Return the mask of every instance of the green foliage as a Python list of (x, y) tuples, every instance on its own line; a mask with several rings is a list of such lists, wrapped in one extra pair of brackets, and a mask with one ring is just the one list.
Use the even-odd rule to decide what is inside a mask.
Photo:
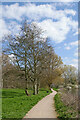
[(64, 119), (69, 120), (70, 120), (70, 119), (75, 117), (76, 113), (73, 112), (72, 108), (69, 107), (65, 105), (64, 104), (61, 100), (60, 95), (58, 94), (56, 94), (54, 100), (55, 98), (55, 103), (56, 111), (57, 111), (59, 115), (58, 118), (62, 120), (66, 120)]
[(49, 89), (45, 88), (41, 88), (38, 90), (43, 91), (51, 91)]
[(31, 94), (30, 96), (26, 96), (25, 93), (26, 92), (22, 89), (3, 89), (2, 94), (2, 117), (5, 118), (23, 118), (28, 111), (36, 104), (38, 104), (36, 103), (51, 92), (49, 90), (48, 94), (46, 91), (39, 91), (39, 94), (35, 95), (32, 95), (32, 91), (30, 89), (29, 92)]
[(52, 89), (58, 92), (58, 88), (54, 88)]
[(74, 66), (68, 65), (64, 65), (63, 68), (63, 73), (65, 84), (65, 88), (67, 85), (68, 84), (73, 84), (73, 85), (77, 84), (78, 75), (78, 71), (77, 70)]

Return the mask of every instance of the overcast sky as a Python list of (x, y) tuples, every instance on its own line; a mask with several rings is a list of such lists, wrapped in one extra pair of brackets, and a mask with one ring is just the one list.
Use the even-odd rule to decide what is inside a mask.
[[(50, 42), (55, 49), (55, 52), (60, 56), (61, 56), (62, 59), (65, 65), (66, 64), (72, 65), (76, 67), (78, 66), (78, 3), (72, 3), (72, 0), (71, 1), (71, 3), (59, 3), (61, 2), (55, 3), (46, 3), (48, 2), (42, 3), (41, 2), (35, 3), (2, 3), (1, 7), (0, 8), (0, 17), (2, 14), (2, 18), (0, 18), (0, 30), (1, 28), (0, 35), (0, 39), (5, 34), (11, 33), (18, 34), (20, 26), (20, 22), (25, 18), (31, 22), (35, 21), (45, 32), (44, 34), (49, 38)], [(64, 0), (59, 0), (62, 1)]]

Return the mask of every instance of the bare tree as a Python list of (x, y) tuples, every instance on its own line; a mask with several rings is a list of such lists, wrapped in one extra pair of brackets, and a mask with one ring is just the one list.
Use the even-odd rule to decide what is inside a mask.
[(37, 78), (38, 74), (37, 72), (37, 68), (39, 60), (40, 47), (41, 45), (39, 41), (43, 40), (44, 38), (41, 36), (42, 32), (42, 31), (35, 23), (29, 24), (25, 21), (22, 26), (19, 35), (15, 36), (17, 35), (10, 35), (7, 37), (8, 43), (8, 45), (6, 49), (4, 49), (4, 52), (8, 55), (13, 55), (14, 57), (14, 64), (18, 66), (19, 69), (25, 71), (26, 89), (29, 86), (27, 86), (28, 84), (28, 80), (31, 80), (33, 82), (34, 90), (34, 94), (37, 94), (36, 90)]

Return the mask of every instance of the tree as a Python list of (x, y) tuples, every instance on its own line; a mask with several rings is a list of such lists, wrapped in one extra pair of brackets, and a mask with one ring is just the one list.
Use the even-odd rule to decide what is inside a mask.
[(62, 72), (60, 67), (62, 63), (61, 57), (58, 57), (58, 55), (56, 55), (54, 49), (49, 43), (48, 39), (44, 38), (42, 34), (43, 34), (43, 31), (38, 27), (36, 23), (27, 23), (25, 20), (22, 25), (21, 29), (18, 35), (9, 35), (6, 38), (8, 44), (6, 48), (4, 47), (3, 46), (4, 53), (8, 56), (13, 56), (13, 58), (11, 62), (12, 65), (16, 66), (18, 70), (23, 71), (24, 71), (25, 78), (26, 84), (25, 88), (28, 88), (28, 84), (29, 82), (33, 84), (33, 94), (37, 94), (38, 92), (38, 87), (43, 79), (43, 81), (44, 83), (44, 80), (46, 84), (50, 89), (51, 84), (53, 83), (56, 78), (61, 77)]
[(24, 73), (24, 71), (20, 71), (17, 67), (17, 66), (12, 63), (14, 62), (10, 60), (14, 60), (11, 58), (11, 55), (10, 57), (7, 55), (3, 53), (2, 52), (2, 57), (3, 61), (2, 66), (2, 72), (3, 84), (3, 88), (24, 88), (25, 86)]
[(64, 65), (63, 68), (63, 76), (65, 80), (65, 85), (66, 87), (68, 83), (72, 84), (76, 84), (77, 82), (77, 70), (74, 66), (68, 65)]
[(44, 85), (45, 83), (50, 89), (51, 83), (52, 85), (57, 77), (61, 77), (62, 73), (60, 66), (62, 65), (62, 61), (60, 56), (59, 58), (55, 53), (53, 47), (47, 42), (49, 41), (45, 41), (44, 44), (44, 48), (43, 46), (44, 50), (43, 51), (45, 52), (42, 52), (43, 56), (42, 54), (42, 59), (41, 63), (42, 67), (41, 68), (43, 72), (42, 73), (42, 78), (43, 76), (42, 80), (44, 81)]
[(6, 52), (6, 54), (15, 56), (14, 57), (14, 64), (17, 65), (20, 70), (24, 70), (25, 72), (26, 88), (29, 86), (27, 86), (28, 84), (27, 85), (28, 80), (34, 81), (33, 82), (34, 90), (34, 94), (36, 94), (37, 93), (35, 88), (37, 83), (37, 63), (39, 62), (39, 58), (38, 57), (40, 52), (38, 51), (40, 51), (40, 47), (41, 45), (39, 41), (43, 40), (45, 38), (41, 37), (42, 32), (41, 30), (35, 23), (29, 24), (25, 21), (22, 26), (19, 35), (15, 36), (16, 35), (8, 35), (7, 39), (8, 41), (8, 45), (7, 49), (4, 49), (4, 52)]

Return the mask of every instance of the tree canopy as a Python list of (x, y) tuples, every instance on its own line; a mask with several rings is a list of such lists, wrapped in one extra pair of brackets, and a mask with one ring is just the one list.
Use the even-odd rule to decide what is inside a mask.
[[(36, 23), (29, 23), (25, 21), (24, 21), (20, 30), (19, 34), (17, 35), (12, 35), (14, 34), (9, 35), (5, 38), (7, 42), (7, 47), (3, 47), (4, 59), (8, 57), (13, 56), (13, 60), (12, 58), (11, 61), (8, 61), (9, 64), (9, 62), (16, 68), (20, 71), (24, 71), (24, 75), (26, 83), (25, 86), (25, 88), (28, 88), (28, 83), (32, 83), (33, 89), (33, 94), (37, 94), (38, 92), (38, 87), (43, 86), (48, 86), (50, 89), (51, 84), (55, 83), (56, 85), (57, 83), (59, 84), (64, 81), (63, 75), (63, 71), (64, 73), (64, 77), (66, 72), (68, 77), (68, 71), (71, 80), (71, 74), (74, 73), (75, 70), (71, 67), (70, 68), (64, 67), (64, 71), (61, 66), (62, 66), (63, 63), (61, 57), (56, 54), (54, 49), (51, 45), (48, 40), (48, 38), (44, 38), (43, 35), (43, 30), (41, 28), (40, 29)], [(2, 63), (5, 65), (5, 62)]]

